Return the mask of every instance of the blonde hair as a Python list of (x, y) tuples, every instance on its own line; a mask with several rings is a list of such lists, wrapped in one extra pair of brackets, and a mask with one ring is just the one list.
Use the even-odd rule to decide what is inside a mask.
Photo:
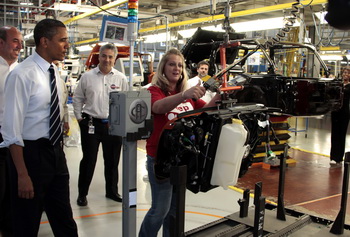
[(164, 73), (166, 63), (168, 62), (171, 55), (175, 55), (180, 56), (180, 57), (182, 61), (182, 71), (180, 79), (177, 84), (176, 89), (176, 91), (181, 92), (187, 89), (187, 84), (188, 76), (185, 65), (185, 61), (184, 57), (181, 52), (177, 49), (176, 48), (172, 48), (165, 53), (162, 58), (158, 65), (156, 72), (152, 79), (152, 84), (159, 87), (166, 95), (169, 91), (169, 82)]

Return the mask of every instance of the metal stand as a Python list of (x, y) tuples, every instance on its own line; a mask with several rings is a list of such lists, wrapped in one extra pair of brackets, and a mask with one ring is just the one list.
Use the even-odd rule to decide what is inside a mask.
[(344, 233), (344, 226), (346, 214), (347, 202), (348, 195), (349, 177), (350, 154), (350, 152), (345, 153), (344, 168), (343, 180), (342, 193), (340, 210), (334, 223), (330, 231), (331, 233), (335, 234), (339, 234), (339, 235)]
[(262, 197), (262, 182), (259, 182), (255, 184), (254, 201), (255, 208), (254, 225), (253, 235), (254, 237), (258, 237), (263, 236), (264, 227), (265, 207), (265, 197)]
[(137, 155), (137, 140), (148, 138), (153, 127), (150, 112), (150, 93), (147, 91), (133, 92), (135, 91), (129, 91), (125, 92), (111, 92), (110, 95), (109, 118), (109, 135), (120, 136), (123, 138), (123, 200), (122, 204), (123, 208), (122, 237), (131, 237), (136, 236), (136, 215), (137, 193), (136, 185)]
[(248, 216), (248, 212), (250, 196), (249, 195), (250, 191), (251, 190), (247, 189), (243, 192), (243, 199), (239, 199), (238, 202), (238, 203), (240, 206), (240, 218), (243, 218)]
[(284, 194), (285, 178), (286, 162), (286, 158), (288, 154), (288, 146), (286, 143), (285, 147), (284, 152), (280, 157), (280, 170), (279, 179), (278, 196), (277, 215), (277, 219), (285, 221), (286, 219), (286, 214), (284, 204)]
[(294, 132), (295, 136), (297, 136), (297, 133), (301, 132), (305, 132), (305, 138), (307, 138), (308, 129), (309, 123), (309, 118), (307, 117), (303, 117), (299, 116), (299, 118), (305, 118), (305, 129), (299, 129), (298, 131), (298, 117), (295, 117), (295, 126), (294, 128), (290, 128), (289, 131)]
[(171, 237), (183, 237), (184, 235), (185, 212), (185, 196), (186, 190), (187, 170), (187, 166), (174, 166), (172, 167), (171, 168), (170, 179), (170, 183), (174, 186), (176, 198), (176, 216), (171, 222), (170, 233)]
[[(185, 233), (186, 237), (247, 236), (252, 236), (256, 237), (265, 236), (271, 236), (279, 237), (292, 235), (295, 236), (312, 236), (316, 237), (323, 236), (333, 236), (333, 234), (346, 236), (350, 236), (350, 226), (345, 224), (346, 207), (348, 191), (350, 159), (350, 152), (345, 154), (344, 173), (343, 187), (342, 192), (341, 209), (330, 231), (328, 224), (332, 222), (319, 217), (313, 216), (290, 209), (285, 209), (283, 203), (283, 199), (285, 171), (285, 159), (287, 155), (287, 146), (284, 153), (281, 157), (281, 171), (279, 181), (278, 203), (277, 210), (275, 205), (265, 204), (265, 198), (261, 196), (262, 192), (262, 183), (258, 182), (255, 186), (255, 193), (254, 201), (255, 209), (249, 209), (246, 205), (249, 201), (249, 190), (244, 190), (243, 198), (238, 201), (240, 207), (240, 211), (227, 216), (223, 218), (207, 224)], [(277, 220), (276, 217), (276, 210), (277, 212)], [(254, 213), (254, 218), (252, 217)]]
[(136, 175), (135, 172), (137, 169), (137, 141), (129, 141), (124, 136), (123, 141), (123, 200), (122, 204), (123, 208), (122, 216), (123, 220), (122, 223), (123, 237), (136, 236), (136, 219), (137, 189)]

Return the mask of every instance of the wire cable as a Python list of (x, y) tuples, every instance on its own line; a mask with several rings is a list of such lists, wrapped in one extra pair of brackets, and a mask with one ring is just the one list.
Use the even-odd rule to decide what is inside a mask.
[(313, 1), (314, 0), (311, 0), (310, 3), (309, 3), (305, 5), (301, 3), (303, 2), (300, 2), (300, 4), (304, 7), (306, 7), (311, 6), (311, 5)]
[(113, 16), (125, 19), (128, 19), (125, 17), (123, 17), (119, 15), (117, 15), (113, 13), (102, 8), (91, 0), (88, 0), (89, 2), (93, 4), (93, 5), (97, 7), (102, 11), (107, 13)]
[(276, 44), (283, 40), (286, 36), (291, 30), (291, 28), (294, 24), (297, 18), (297, 15), (299, 11), (299, 9), (298, 5), (300, 5), (300, 0), (296, 0), (296, 2), (292, 4), (291, 16), (288, 18), (286, 18), (287, 22), (286, 22), (284, 27), (281, 29), (279, 31), (276, 35), (276, 36), (271, 39), (266, 41), (263, 45), (265, 49), (272, 47)]

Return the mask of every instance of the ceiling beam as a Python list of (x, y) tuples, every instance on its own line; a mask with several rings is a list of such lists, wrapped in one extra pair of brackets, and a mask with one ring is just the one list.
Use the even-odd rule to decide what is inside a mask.
[(72, 22), (88, 17), (92, 15), (94, 15), (104, 10), (108, 10), (109, 9), (123, 4), (128, 2), (128, 0), (119, 0), (112, 2), (108, 4), (104, 5), (97, 9), (87, 12), (84, 13), (74, 17), (70, 18), (70, 19), (63, 22), (66, 25)]
[[(214, 21), (221, 20), (225, 19), (224, 13), (219, 15), (211, 16), (178, 22), (168, 24), (168, 26), (164, 25), (160, 25), (158, 26), (141, 29), (140, 28), (139, 33), (145, 33), (160, 30), (166, 29), (166, 27), (170, 28), (195, 24), (201, 24), (199, 23)], [(230, 13), (230, 18), (245, 16), (250, 15), (259, 14), (269, 12), (282, 10), (287, 9), (291, 9), (293, 3), (287, 3), (283, 4), (275, 5), (265, 7), (257, 8), (246, 10), (235, 12)], [(305, 0), (307, 1), (301, 1), (301, 4), (306, 5), (308, 4), (312, 5), (318, 5), (327, 3), (328, 0), (315, 0), (310, 3), (310, 0)]]

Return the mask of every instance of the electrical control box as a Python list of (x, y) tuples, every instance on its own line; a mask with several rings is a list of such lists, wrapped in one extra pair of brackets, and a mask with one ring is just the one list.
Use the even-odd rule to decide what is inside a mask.
[(109, 117), (109, 131), (110, 135), (126, 137), (131, 134), (142, 133), (138, 137), (142, 139), (150, 135), (150, 130), (148, 125), (151, 120), (151, 93), (147, 90), (143, 90), (139, 91), (110, 92)]

